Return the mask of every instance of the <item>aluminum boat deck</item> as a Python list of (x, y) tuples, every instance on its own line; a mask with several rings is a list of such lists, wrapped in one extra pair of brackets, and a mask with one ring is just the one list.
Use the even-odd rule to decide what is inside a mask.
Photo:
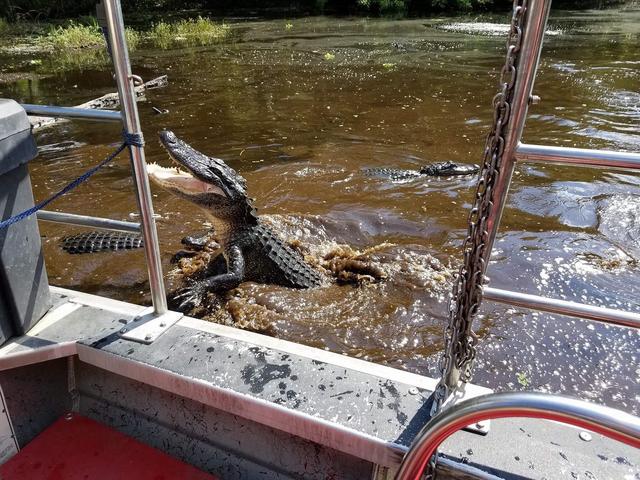
[[(55, 306), (27, 335), (13, 340), (0, 349), (0, 381), (6, 402), (6, 413), (20, 446), (28, 443), (47, 426), (70, 410), (101, 422), (223, 479), (258, 478), (388, 478), (398, 467), (412, 440), (429, 417), (430, 397), (437, 380), (324, 351), (187, 317), (183, 318), (150, 346), (121, 338), (120, 330), (131, 323), (144, 307), (54, 287)], [(519, 478), (563, 478), (634, 479), (640, 471), (640, 455), (632, 448), (561, 424), (522, 419), (492, 421), (487, 436), (461, 430), (444, 444), (439, 469), (453, 478)], [(11, 435), (2, 435), (1, 452), (14, 452)], [(487, 389), (467, 384), (467, 396), (489, 393)]]

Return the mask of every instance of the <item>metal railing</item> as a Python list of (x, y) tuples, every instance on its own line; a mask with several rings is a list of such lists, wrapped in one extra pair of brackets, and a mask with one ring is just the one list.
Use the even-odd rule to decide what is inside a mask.
[[(146, 314), (147, 319), (162, 319), (159, 324), (164, 328), (175, 322), (176, 315), (168, 315), (168, 311), (157, 232), (154, 217), (150, 187), (146, 169), (144, 146), (128, 145), (132, 168), (132, 174), (135, 184), (136, 197), (140, 214), (140, 223), (127, 222), (90, 216), (40, 210), (37, 215), (40, 220), (118, 231), (142, 232), (153, 309)], [(108, 46), (113, 64), (121, 108), (120, 112), (81, 108), (34, 105), (22, 105), (28, 114), (42, 116), (90, 120), (104, 122), (121, 122), (126, 133), (141, 134), (141, 130), (134, 88), (134, 77), (131, 71), (120, 0), (102, 0), (98, 5), (98, 17), (105, 27)], [(150, 341), (154, 335), (144, 334), (143, 340)]]
[(625, 327), (640, 328), (640, 314), (634, 312), (630, 312), (556, 299), (488, 287), (484, 287), (484, 298), (489, 300), (514, 306), (530, 308), (550, 313), (554, 313), (579, 318)]
[(122, 112), (86, 108), (72, 107), (48, 106), (33, 104), (22, 104), (22, 106), (29, 115), (49, 117), (61, 117), (73, 119), (80, 119), (107, 122), (122, 122)]
[(640, 418), (618, 410), (570, 398), (540, 393), (519, 393), (509, 392), (476, 397), (460, 403), (432, 418), (418, 434), (406, 455), (396, 476), (396, 480), (420, 480), (427, 464), (439, 445), (454, 433), (468, 425), (492, 419), (518, 417), (524, 417), (556, 421), (598, 433), (636, 448), (640, 448)]
[[(499, 225), (516, 161), (564, 164), (589, 167), (602, 167), (640, 170), (640, 154), (635, 153), (524, 144), (520, 143), (542, 48), (542, 42), (552, 0), (528, 0), (521, 59), (514, 89), (514, 101), (511, 107), (511, 125), (505, 136), (505, 145), (499, 182), (494, 188), (493, 200), (495, 207), (487, 221), (489, 236), (485, 253), (485, 265), (489, 264), (493, 242), (497, 234)], [(640, 328), (640, 313), (622, 311), (497, 289), (484, 287), (484, 295), (486, 299), (498, 302), (622, 326)]]
[[(430, 473), (434, 473), (437, 457), (434, 453), (445, 431), (449, 433), (458, 429), (492, 417), (488, 415), (468, 416), (458, 424), (453, 408), (462, 385), (470, 381), (477, 340), (472, 328), (472, 321), (483, 299), (553, 313), (576, 317), (624, 327), (640, 328), (640, 314), (488, 287), (486, 273), (517, 160), (518, 161), (629, 169), (640, 169), (640, 154), (621, 152), (522, 144), (521, 140), (529, 105), (536, 102), (532, 93), (551, 4), (551, 0), (514, 0), (514, 9), (507, 41), (506, 63), (500, 74), (500, 89), (493, 102), (494, 122), (486, 143), (483, 166), (472, 209), (470, 213), (468, 234), (463, 247), (464, 257), (457, 281), (454, 287), (449, 322), (445, 330), (445, 348), (441, 361), (441, 379), (433, 395), (432, 419), (427, 426), (430, 435), (429, 448), (420, 447), (421, 454), (409, 453), (397, 478), (419, 478), (428, 463)], [(512, 405), (511, 414), (548, 418), (561, 419), (560, 411), (546, 413), (533, 407), (542, 404), (547, 405), (551, 412), (557, 407), (576, 406), (578, 401), (515, 396), (511, 397), (494, 397), (499, 400), (513, 398), (523, 400), (525, 405)], [(640, 430), (638, 419), (615, 412), (621, 423), (617, 424), (620, 429), (625, 428), (624, 419), (634, 426), (637, 441)], [(580, 424), (595, 431), (601, 431), (600, 420), (611, 423), (612, 418), (595, 416), (591, 425)], [(613, 412), (602, 407), (588, 406), (600, 412)], [(495, 405), (488, 403), (485, 407), (496, 412)], [(575, 419), (569, 414), (570, 423)]]
[(43, 210), (36, 213), (38, 219), (44, 221), (66, 224), (70, 224), (79, 226), (117, 231), (136, 233), (140, 233), (141, 229), (139, 223), (129, 222), (90, 216), (74, 214), (63, 212), (58, 212)]
[(551, 146), (520, 144), (516, 150), (516, 157), (518, 161), (531, 162), (551, 163), (567, 165), (575, 165), (593, 167), (603, 167), (627, 169), (640, 169), (640, 154), (628, 152), (573, 148)]
[[(552, 0), (527, 0), (522, 31), (518, 31), (516, 35), (522, 35), (522, 41), (514, 71), (518, 71), (513, 84), (513, 98), (510, 106), (508, 123), (505, 129), (499, 173), (491, 192), (491, 207), (484, 223), (483, 254), (479, 260), (482, 265), (482, 274), (484, 278), (505, 205), (508, 191), (517, 161), (562, 164), (590, 167), (601, 167), (640, 170), (640, 154), (636, 153), (522, 144), (521, 139), (529, 105), (534, 97), (532, 93), (542, 47), (543, 39)], [(623, 311), (510, 291), (482, 286), (482, 297), (487, 300), (626, 327), (640, 328), (640, 313)], [(470, 362), (468, 350), (461, 353), (449, 353), (445, 355), (467, 355), (449, 362), (443, 378), (449, 393), (456, 389), (464, 367)], [(472, 337), (471, 322), (467, 322), (464, 329), (460, 327), (453, 333), (449, 345), (468, 343), (475, 344), (468, 339)]]

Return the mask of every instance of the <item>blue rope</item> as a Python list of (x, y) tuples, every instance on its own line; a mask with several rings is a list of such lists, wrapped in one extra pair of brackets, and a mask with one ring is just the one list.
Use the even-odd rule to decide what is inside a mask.
[(110, 162), (128, 146), (144, 147), (144, 140), (141, 133), (131, 133), (123, 131), (124, 142), (113, 152), (97, 165), (88, 170), (88, 171), (68, 184), (59, 191), (50, 197), (40, 202), (34, 206), (18, 214), (0, 222), (0, 231), (32, 215), (42, 209), (55, 200), (84, 182), (100, 169)]

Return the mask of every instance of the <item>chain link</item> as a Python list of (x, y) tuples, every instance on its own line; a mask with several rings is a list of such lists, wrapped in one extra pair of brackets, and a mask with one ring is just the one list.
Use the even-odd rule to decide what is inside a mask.
[[(488, 260), (485, 250), (488, 240), (487, 220), (493, 207), (493, 188), (500, 173), (501, 162), (505, 144), (504, 133), (510, 118), (513, 89), (517, 74), (516, 66), (523, 36), (523, 29), (527, 0), (514, 0), (512, 17), (507, 42), (507, 51), (505, 63), (501, 70), (499, 84), (501, 89), (493, 99), (493, 125), (485, 144), (483, 164), (472, 209), (469, 216), (467, 236), (463, 245), (463, 262), (452, 290), (448, 323), (444, 330), (444, 352), (439, 363), (441, 377), (433, 396), (432, 416), (437, 413), (450, 393), (450, 385), (457, 385), (460, 380), (466, 383), (471, 380), (473, 363), (476, 355), (477, 336), (472, 329), (472, 321), (482, 301), (482, 289), (485, 279), (486, 264)], [(435, 478), (436, 453), (427, 465), (426, 478)]]

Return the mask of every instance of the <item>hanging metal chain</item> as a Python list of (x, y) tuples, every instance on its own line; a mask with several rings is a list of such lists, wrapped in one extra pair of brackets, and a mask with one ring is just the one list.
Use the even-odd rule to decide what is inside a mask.
[(468, 233), (463, 245), (464, 259), (452, 292), (449, 321), (444, 333), (445, 341), (445, 349), (439, 365), (441, 378), (434, 394), (434, 404), (433, 413), (437, 412), (451, 391), (460, 380), (467, 383), (471, 379), (473, 362), (475, 358), (477, 338), (471, 328), (473, 318), (482, 302), (482, 288), (485, 280), (484, 276), (488, 259), (485, 250), (488, 238), (487, 221), (490, 212), (493, 207), (493, 188), (499, 175), (504, 147), (504, 133), (510, 118), (513, 89), (517, 73), (516, 66), (523, 36), (523, 27), (527, 0), (514, 0), (513, 11), (507, 45), (506, 61), (500, 73), (500, 92), (493, 98), (494, 116), (493, 127), (487, 138), (485, 147), (483, 164), (473, 206), (469, 216)]
[[(493, 207), (493, 188), (500, 173), (505, 142), (504, 135), (510, 118), (514, 84), (517, 74), (516, 66), (523, 36), (523, 29), (527, 0), (514, 0), (512, 17), (507, 42), (506, 60), (500, 74), (500, 91), (493, 99), (493, 125), (485, 144), (483, 164), (473, 206), (469, 216), (467, 236), (463, 245), (463, 262), (453, 288), (449, 312), (449, 320), (444, 332), (444, 351), (439, 364), (441, 377), (433, 396), (432, 416), (438, 413), (446, 399), (461, 381), (465, 383), (471, 381), (473, 364), (476, 354), (477, 337), (472, 329), (472, 321), (482, 301), (482, 288), (485, 281), (485, 273), (488, 262), (488, 254), (485, 250), (488, 240), (487, 220)], [(435, 479), (437, 452), (429, 461), (424, 478)]]

